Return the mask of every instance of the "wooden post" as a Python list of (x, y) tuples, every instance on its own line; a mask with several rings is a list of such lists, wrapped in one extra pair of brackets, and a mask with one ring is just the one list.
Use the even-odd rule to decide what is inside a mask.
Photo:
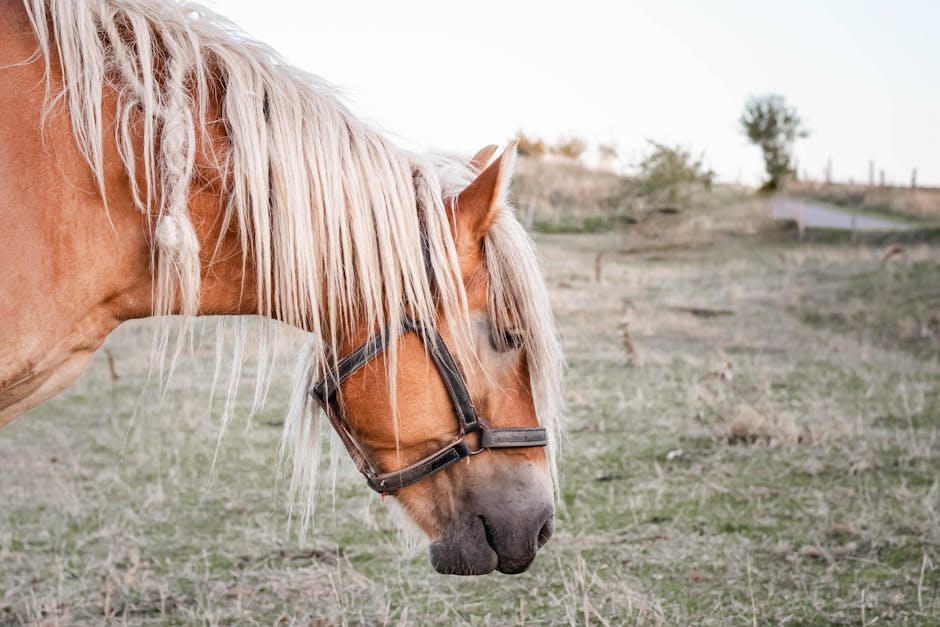
[(796, 212), (796, 218), (798, 230), (798, 235), (800, 240), (803, 239), (806, 228), (805, 214), (806, 206), (804, 202), (800, 200), (797, 205)]

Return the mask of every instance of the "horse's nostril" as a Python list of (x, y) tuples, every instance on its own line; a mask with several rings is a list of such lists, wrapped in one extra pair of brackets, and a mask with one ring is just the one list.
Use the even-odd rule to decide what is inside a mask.
[(554, 516), (552, 514), (538, 532), (537, 544), (540, 549), (551, 537), (553, 533), (553, 526)]

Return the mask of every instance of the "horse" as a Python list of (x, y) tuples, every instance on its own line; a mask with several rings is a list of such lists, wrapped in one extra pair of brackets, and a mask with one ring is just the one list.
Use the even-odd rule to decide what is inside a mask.
[[(143, 317), (254, 316), (306, 331), (312, 339), (299, 359), (282, 446), (293, 459), (292, 487), (309, 517), (318, 475), (319, 417), (328, 416), (371, 487), (398, 500), (407, 516), (427, 535), (431, 565), (439, 572), (453, 574), (518, 573), (527, 569), (553, 532), (562, 354), (535, 248), (506, 199), (516, 148), (487, 146), (469, 160), (405, 150), (354, 116), (330, 83), (290, 66), (269, 48), (244, 36), (227, 20), (197, 6), (150, 0), (0, 0), (0, 426), (66, 388), (81, 374), (108, 334), (124, 321)], [(172, 364), (179, 351), (163, 338), (156, 349)]]

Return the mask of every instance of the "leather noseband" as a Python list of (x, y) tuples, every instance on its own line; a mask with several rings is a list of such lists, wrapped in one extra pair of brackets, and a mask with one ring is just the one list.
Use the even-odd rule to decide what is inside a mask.
[[(386, 350), (390, 340), (389, 330), (375, 334), (361, 346), (340, 360), (337, 365), (310, 389), (311, 396), (320, 403), (335, 430), (360, 471), (365, 477), (370, 488), (382, 494), (390, 493), (420, 481), (471, 455), (475, 455), (487, 449), (547, 446), (547, 431), (542, 427), (495, 428), (487, 424), (474, 407), (464, 378), (438, 330), (406, 316), (402, 320), (402, 333), (415, 332), (425, 345), (426, 351), (431, 357), (448, 393), (460, 430), (453, 442), (420, 461), (393, 472), (380, 472), (364, 454), (354, 440), (344, 419), (336, 396), (343, 381)], [(469, 433), (479, 433), (479, 448), (472, 450), (465, 440)]]

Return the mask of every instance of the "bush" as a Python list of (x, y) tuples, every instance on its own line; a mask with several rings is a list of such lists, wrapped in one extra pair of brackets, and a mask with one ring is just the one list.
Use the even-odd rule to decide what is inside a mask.
[(544, 155), (547, 151), (547, 147), (544, 141), (539, 138), (531, 138), (520, 130), (517, 134), (518, 141), (517, 148), (518, 155), (529, 156), (538, 158)]
[(655, 202), (673, 205), (683, 204), (687, 202), (694, 188), (701, 187), (710, 191), (714, 175), (712, 171), (706, 169), (703, 164), (704, 154), (695, 159), (690, 151), (678, 146), (673, 147), (650, 140), (651, 151), (639, 164), (639, 174), (637, 178), (641, 192)]
[(585, 151), (587, 147), (587, 143), (582, 139), (575, 137), (562, 138), (551, 148), (551, 152), (558, 155), (574, 160), (578, 160)]

